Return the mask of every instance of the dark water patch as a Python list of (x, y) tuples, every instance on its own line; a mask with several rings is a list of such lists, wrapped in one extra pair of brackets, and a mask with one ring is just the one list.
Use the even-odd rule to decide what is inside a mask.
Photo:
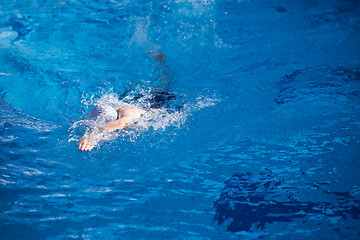
[(360, 67), (340, 67), (336, 68), (322, 67), (315, 67), (302, 70), (298, 70), (289, 75), (285, 75), (279, 83), (280, 90), (275, 102), (279, 104), (284, 104), (290, 102), (314, 101), (324, 99), (326, 99), (331, 102), (336, 102), (338, 96), (344, 96), (346, 101), (350, 104), (355, 104), (353, 101), (360, 102), (358, 98), (360, 89)]
[[(293, 193), (290, 189), (282, 188), (282, 182), (274, 177), (270, 172), (264, 172), (257, 178), (249, 173), (236, 173), (225, 182), (225, 186), (219, 198), (215, 203), (216, 212), (215, 219), (219, 225), (223, 224), (226, 220), (232, 219), (227, 227), (229, 232), (251, 231), (254, 226), (258, 229), (264, 229), (267, 224), (275, 222), (291, 222), (298, 218), (303, 218), (310, 215), (316, 215), (330, 217), (340, 217), (344, 219), (351, 218), (356, 219), (360, 219), (360, 201), (346, 193), (338, 192), (334, 193), (328, 192), (328, 194), (340, 195), (343, 197), (334, 202), (301, 202), (293, 198)], [(279, 195), (287, 197), (288, 201), (277, 201), (275, 200)]]
[(277, 12), (283, 13), (287, 12), (286, 8), (285, 8), (281, 6), (278, 6), (274, 7)]
[(304, 5), (306, 13), (308, 16), (308, 20), (312, 26), (319, 27), (323, 28), (334, 27), (338, 26), (350, 20), (353, 15), (357, 15), (359, 13), (360, 7), (359, 1), (349, 0), (347, 1), (307, 1)]

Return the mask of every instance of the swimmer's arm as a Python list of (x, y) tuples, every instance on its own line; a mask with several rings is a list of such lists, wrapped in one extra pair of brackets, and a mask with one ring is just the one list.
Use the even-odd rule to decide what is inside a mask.
[(112, 132), (116, 130), (121, 130), (127, 127), (130, 123), (134, 121), (133, 117), (125, 116), (117, 120), (113, 121), (107, 123), (107, 127), (105, 130), (104, 128), (104, 132)]
[(92, 133), (84, 135), (79, 141), (78, 146), (79, 150), (84, 151), (89, 151), (93, 149), (98, 142), (102, 139), (103, 139), (106, 134), (114, 131), (119, 129), (121, 130), (127, 127), (127, 125), (133, 121), (133, 119), (129, 117), (121, 117), (123, 118), (114, 121), (108, 122), (106, 127), (101, 129), (95, 129)]
[(126, 116), (114, 121), (111, 121), (106, 123), (106, 127), (98, 129), (98, 128), (93, 131), (89, 136), (89, 137), (96, 138), (103, 137), (105, 134), (110, 133), (116, 130), (121, 130), (127, 127), (134, 119)]
[(125, 128), (137, 119), (141, 117), (141, 115), (146, 112), (142, 109), (137, 107), (128, 107), (124, 109), (119, 109), (119, 119), (114, 121), (109, 122), (106, 124), (106, 128), (99, 129), (95, 129), (92, 133), (84, 135), (80, 140), (78, 144), (79, 150), (84, 151), (88, 151), (92, 150), (97, 143), (99, 141), (108, 133), (112, 132), (116, 130), (121, 130)]

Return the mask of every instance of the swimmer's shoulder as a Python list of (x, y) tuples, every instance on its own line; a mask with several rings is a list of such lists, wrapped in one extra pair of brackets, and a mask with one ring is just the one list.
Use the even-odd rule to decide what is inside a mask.
[(146, 109), (136, 106), (129, 104), (126, 103), (119, 108), (118, 108), (117, 112), (119, 117), (129, 116), (132, 117), (136, 118), (139, 117), (146, 112)]
[(127, 110), (142, 110), (146, 111), (145, 108), (139, 107), (131, 104), (125, 103), (124, 103), (119, 107), (117, 108), (117, 112), (119, 112)]

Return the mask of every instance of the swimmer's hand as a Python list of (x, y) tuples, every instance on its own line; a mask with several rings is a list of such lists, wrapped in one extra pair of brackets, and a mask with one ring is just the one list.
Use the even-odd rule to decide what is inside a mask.
[(95, 146), (97, 142), (93, 139), (87, 136), (85, 136), (81, 138), (78, 143), (78, 149), (82, 151), (91, 151)]
[(101, 139), (106, 131), (104, 130), (106, 129), (99, 129), (95, 128), (92, 133), (85, 134), (79, 141), (78, 144), (78, 149), (82, 151), (91, 151)]

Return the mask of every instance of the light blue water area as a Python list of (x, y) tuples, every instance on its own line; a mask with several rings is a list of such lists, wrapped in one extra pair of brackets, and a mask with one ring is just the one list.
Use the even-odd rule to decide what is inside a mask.
[[(349, 239), (360, 239), (360, 2), (355, 0), (304, 0), (298, 1), (264, 0), (121, 1), (113, 0), (18, 1), (0, 0), (0, 239)], [(147, 115), (126, 130), (116, 132), (109, 141), (102, 141), (91, 153), (77, 150), (77, 141), (86, 130), (76, 122), (84, 118), (98, 102), (113, 103), (126, 96), (133, 97), (158, 89), (165, 89), (178, 96), (165, 108), (161, 108), (158, 115)], [(155, 59), (157, 53), (164, 53), (165, 62)]]

